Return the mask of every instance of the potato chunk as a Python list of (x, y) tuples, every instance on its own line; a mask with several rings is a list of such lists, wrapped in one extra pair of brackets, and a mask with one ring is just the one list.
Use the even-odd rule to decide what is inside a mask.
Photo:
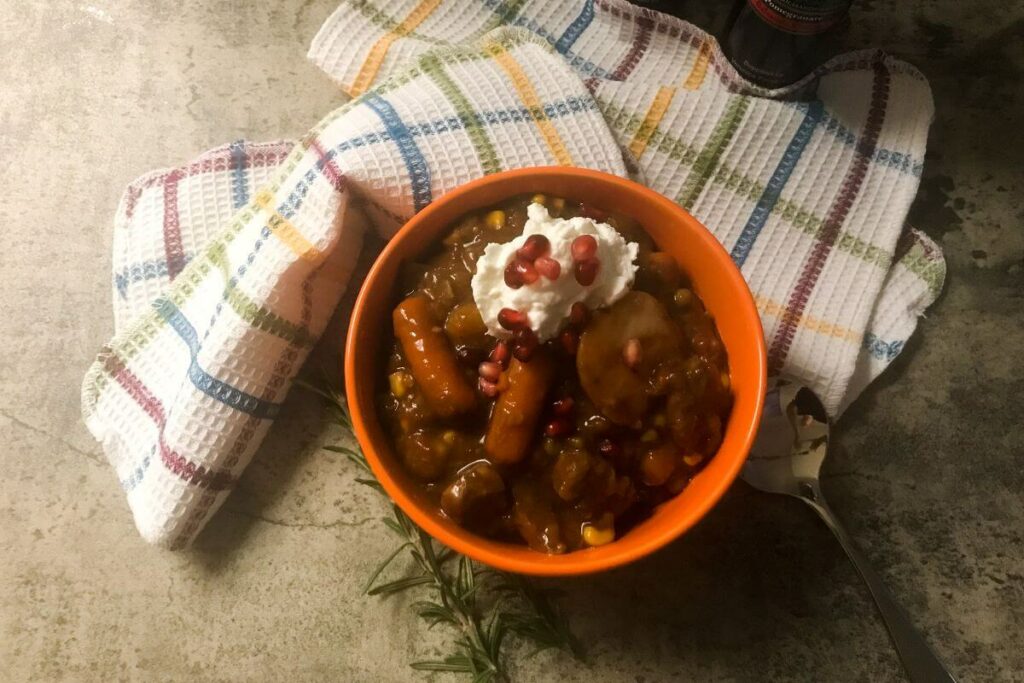
[[(635, 426), (647, 413), (649, 398), (648, 388), (652, 374), (665, 362), (677, 359), (683, 352), (683, 341), (679, 330), (666, 309), (654, 296), (633, 290), (607, 309), (596, 314), (581, 336), (577, 356), (577, 368), (581, 384), (588, 397), (609, 420), (622, 425)], [(634, 350), (637, 343), (640, 351), (627, 361), (625, 349)]]

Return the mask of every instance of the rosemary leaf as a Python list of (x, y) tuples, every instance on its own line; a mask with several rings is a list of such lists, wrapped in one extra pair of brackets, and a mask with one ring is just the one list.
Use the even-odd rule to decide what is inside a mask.
[(366, 592), (367, 595), (389, 595), (400, 592), (412, 587), (432, 583), (434, 582), (433, 577), (422, 575), (418, 576), (407, 577), (375, 586)]
[(411, 538), (416, 536), (418, 532), (421, 533), (411, 520), (396, 504), (392, 503), (392, 511), (395, 518), (403, 528), (407, 536)]
[(492, 608), (491, 618), (486, 628), (487, 638), (490, 644), (488, 654), (492, 660), (497, 660), (500, 655), (500, 649), (505, 636), (508, 630), (507, 624), (508, 619), (496, 603)]
[(378, 577), (391, 563), (398, 555), (411, 544), (407, 542), (401, 545), (377, 567), (368, 580), (364, 588), (364, 594), (369, 592), (372, 588), (374, 583)]
[(456, 626), (459, 625), (458, 619), (451, 609), (437, 603), (426, 601), (419, 601), (410, 606), (421, 617), (428, 621), (431, 628), (439, 623), (446, 622)]
[(351, 448), (346, 446), (328, 445), (324, 445), (322, 449), (347, 455), (351, 460), (362, 467), (366, 467), (367, 465), (365, 461), (360, 454)]
[(369, 479), (357, 478), (355, 482), (373, 489), (381, 493), (384, 493), (384, 490), (382, 486), (377, 480), (373, 479)]
[(475, 592), (475, 576), (470, 559), (462, 555), (460, 559), (456, 583), (456, 589), (461, 600), (467, 602), (472, 600)]
[(398, 535), (402, 537), (406, 537), (407, 535), (404, 528), (397, 522), (393, 519), (389, 518), (384, 518), (382, 521), (386, 526)]
[(420, 661), (411, 663), (410, 667), (417, 670), (424, 671), (446, 672), (469, 673), (474, 673), (471, 664), (462, 664), (452, 663), (447, 660), (443, 661)]

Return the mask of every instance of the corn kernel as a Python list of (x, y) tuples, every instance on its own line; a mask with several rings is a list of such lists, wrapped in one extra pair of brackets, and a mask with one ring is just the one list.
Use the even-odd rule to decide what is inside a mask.
[(582, 530), (582, 536), (585, 543), (590, 546), (599, 546), (607, 544), (615, 540), (614, 519), (611, 515), (606, 513), (598, 523), (589, 523), (585, 524)]
[(658, 432), (653, 429), (649, 429), (643, 433), (641, 437), (641, 441), (645, 443), (650, 443), (654, 442), (658, 440)]
[(593, 526), (588, 526), (583, 529), (582, 534), (584, 542), (593, 547), (604, 545), (613, 541), (615, 537), (614, 529), (599, 529)]
[(395, 397), (399, 398), (403, 397), (412, 386), (413, 381), (411, 376), (407, 373), (400, 371), (389, 374), (389, 384), (391, 392)]
[(556, 217), (560, 216), (564, 208), (565, 204), (565, 199), (561, 198), (553, 198), (551, 202), (549, 209), (549, 213), (552, 217)]
[(665, 414), (661, 413), (657, 413), (653, 419), (653, 423), (655, 427), (661, 428), (666, 425), (666, 418)]
[(504, 210), (494, 210), (485, 215), (485, 225), (492, 230), (498, 230), (505, 226), (506, 216)]
[(538, 203), (545, 206), (547, 200), (546, 196), (543, 194), (536, 194), (530, 199), (534, 203)]
[(699, 464), (704, 460), (704, 456), (700, 454), (688, 454), (683, 456), (684, 463), (688, 466), (693, 467)]

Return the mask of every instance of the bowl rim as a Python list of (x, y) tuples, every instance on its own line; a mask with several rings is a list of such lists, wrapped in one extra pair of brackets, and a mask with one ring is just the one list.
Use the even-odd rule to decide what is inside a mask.
[[(665, 196), (629, 179), (599, 171), (575, 167), (548, 166), (513, 169), (475, 179), (444, 194), (409, 219), (385, 245), (367, 273), (354, 303), (347, 333), (344, 353), (345, 391), (354, 434), (372, 471), (391, 500), (422, 529), (437, 541), (461, 554), (501, 570), (540, 576), (566, 576), (590, 574), (624, 565), (651, 554), (670, 543), (694, 526), (716, 505), (738, 476), (758, 432), (767, 386), (767, 353), (759, 314), (752, 293), (728, 253), (709, 230), (686, 210)], [(451, 203), (467, 198), (486, 186), (519, 178), (537, 181), (561, 176), (577, 176), (599, 183), (625, 184), (644, 201), (655, 202), (697, 228), (694, 236), (718, 254), (730, 287), (740, 295), (733, 304), (741, 317), (753, 322), (751, 333), (757, 336), (755, 367), (757, 399), (749, 422), (738, 426), (742, 456), (735, 459), (723, 476), (715, 480), (709, 493), (698, 500), (673, 524), (664, 524), (662, 529), (645, 540), (625, 546), (619, 553), (594, 556), (584, 550), (558, 555), (532, 551), (536, 559), (507, 556), (451, 533), (433, 511), (426, 511), (391, 474), (378, 455), (367, 427), (369, 420), (379, 421), (374, 400), (367, 407), (358, 399), (356, 354), (351, 350), (359, 345), (359, 331), (374, 285), (391, 287), (393, 283), (377, 283), (381, 271), (401, 248), (401, 243)], [(465, 536), (487, 543), (492, 541), (467, 530)], [(622, 539), (617, 539), (606, 547), (611, 548)]]

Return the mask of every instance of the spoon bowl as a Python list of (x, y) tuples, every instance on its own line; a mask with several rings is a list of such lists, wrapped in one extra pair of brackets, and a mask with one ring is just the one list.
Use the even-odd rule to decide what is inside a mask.
[(754, 487), (766, 492), (803, 497), (807, 486), (816, 487), (828, 447), (829, 429), (827, 415), (821, 402), (811, 390), (793, 383), (781, 382), (767, 394), (760, 431), (743, 470), (743, 478)]

